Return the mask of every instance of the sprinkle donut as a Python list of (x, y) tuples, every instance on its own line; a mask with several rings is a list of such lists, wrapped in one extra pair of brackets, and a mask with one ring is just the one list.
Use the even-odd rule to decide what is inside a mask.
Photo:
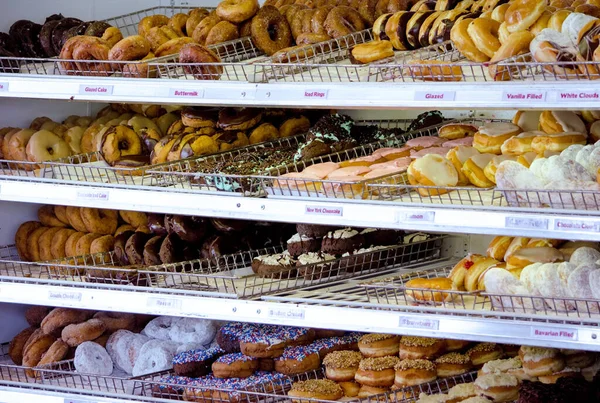
[(188, 351), (177, 354), (173, 359), (174, 370), (176, 374), (181, 376), (198, 377), (203, 376), (209, 373), (211, 366), (215, 359), (225, 353), (220, 347), (214, 347), (206, 350), (200, 349)]
[(319, 356), (318, 350), (316, 348), (309, 346), (295, 346), (286, 348), (281, 356), (276, 358), (274, 363), (275, 371), (288, 375), (293, 375), (303, 373), (311, 370), (315, 370), (319, 368), (321, 362)]
[(94, 342), (88, 341), (79, 345), (75, 351), (74, 364), (75, 368), (78, 373), (103, 376), (108, 376), (112, 374), (113, 370), (113, 362), (105, 348)]
[(240, 350), (240, 338), (246, 329), (255, 326), (247, 323), (235, 322), (231, 322), (233, 323), (228, 323), (221, 327), (217, 333), (216, 340), (221, 349), (228, 353), (239, 352)]
[(213, 375), (218, 378), (247, 378), (256, 372), (259, 367), (259, 359), (247, 356), (241, 353), (234, 353), (221, 356), (212, 364)]

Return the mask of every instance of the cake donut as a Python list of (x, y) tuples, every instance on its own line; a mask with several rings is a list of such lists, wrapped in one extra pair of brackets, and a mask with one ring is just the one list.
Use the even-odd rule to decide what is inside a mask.
[(337, 382), (353, 381), (363, 355), (359, 352), (346, 350), (341, 351), (334, 351), (326, 355), (323, 360), (323, 364), (325, 367), (325, 375), (327, 378)]
[(368, 334), (361, 337), (358, 343), (358, 347), (361, 353), (366, 357), (381, 357), (391, 355), (397, 355), (399, 352), (399, 348), (400, 336), (389, 334)]
[(294, 346), (285, 348), (282, 355), (274, 359), (274, 367), (275, 371), (288, 375), (294, 375), (318, 369), (321, 363), (318, 352), (317, 350), (310, 346)]
[(333, 337), (315, 340), (315, 341), (311, 343), (311, 347), (315, 348), (318, 351), (319, 355), (322, 359), (328, 354), (334, 351), (347, 350), (358, 351), (357, 341), (351, 339), (347, 336), (343, 336), (341, 337)]
[(123, 329), (133, 331), (136, 325), (135, 315), (130, 313), (112, 312), (99, 312), (94, 315), (95, 319), (101, 320), (104, 324), (107, 332), (112, 333), (118, 330)]
[(169, 334), (171, 329), (177, 321), (179, 321), (181, 318), (166, 316), (162, 316), (153, 319), (146, 325), (142, 332), (142, 334), (154, 339), (165, 340), (169, 340)]
[(64, 360), (67, 355), (69, 351), (69, 345), (61, 339), (57, 339), (50, 347), (42, 356), (40, 360), (36, 366), (41, 367)]
[(176, 374), (181, 376), (198, 377), (206, 375), (210, 372), (212, 363), (220, 356), (226, 352), (218, 347), (212, 347), (208, 349), (199, 349), (182, 352), (174, 356), (173, 361), (173, 368)]
[(431, 359), (436, 357), (443, 353), (446, 346), (445, 341), (441, 339), (421, 337), (411, 336), (401, 336), (399, 349), (400, 347), (399, 355), (401, 359)]
[(93, 312), (67, 308), (55, 308), (45, 317), (40, 326), (40, 327), (44, 334), (50, 334), (58, 336), (66, 326), (83, 322), (89, 319), (93, 314)]
[(394, 383), (395, 387), (400, 388), (417, 385), (433, 381), (437, 378), (436, 367), (431, 361), (422, 359), (406, 359), (399, 362), (395, 366), (395, 376)]
[(285, 336), (283, 328), (279, 329), (267, 326), (257, 326), (242, 334), (240, 338), (240, 349), (243, 354), (253, 357), (260, 358), (274, 358), (282, 355), (288, 339)]
[(118, 212), (114, 210), (86, 208), (81, 207), (80, 210), (80, 214), (86, 228), (87, 232), (100, 234), (103, 235), (111, 235), (115, 233), (118, 225)]
[(110, 376), (113, 372), (113, 363), (111, 358), (104, 347), (98, 344), (90, 341), (86, 341), (78, 346), (75, 351), (74, 364), (75, 368), (78, 373), (84, 374), (104, 376)]
[(155, 340), (149, 340), (143, 344), (139, 351), (131, 372), (133, 376), (140, 376), (171, 369), (173, 366), (173, 361), (175, 349), (165, 341)]
[(221, 349), (228, 353), (239, 352), (240, 350), (240, 336), (250, 327), (254, 325), (245, 323), (237, 322), (232, 322), (224, 325), (217, 331), (216, 340), (217, 343)]
[(251, 34), (254, 45), (269, 56), (274, 54), (281, 49), (288, 48), (292, 43), (292, 31), (287, 21), (275, 7), (266, 5), (261, 8), (252, 20), (251, 27)]
[(470, 357), (468, 355), (455, 352), (451, 352), (446, 354), (439, 357), (435, 360), (435, 365), (438, 377), (442, 378), (455, 376), (463, 374), (469, 371), (472, 365)]
[(257, 371), (259, 367), (259, 360), (256, 358), (246, 356), (241, 353), (234, 353), (221, 356), (212, 364), (212, 371), (214, 376), (218, 378), (247, 378)]
[(101, 336), (106, 329), (104, 322), (101, 320), (92, 318), (85, 322), (77, 324), (70, 324), (63, 329), (61, 335), (63, 340), (71, 347), (75, 347), (84, 342), (94, 340)]
[(17, 365), (21, 365), (23, 357), (23, 351), (26, 344), (29, 339), (34, 333), (37, 330), (33, 327), (30, 327), (23, 330), (16, 335), (10, 342), (8, 350), (8, 354), (12, 361)]

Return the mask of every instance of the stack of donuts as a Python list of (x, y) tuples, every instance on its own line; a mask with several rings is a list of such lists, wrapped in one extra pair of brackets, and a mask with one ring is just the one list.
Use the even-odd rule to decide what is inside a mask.
[(467, 341), (395, 335), (391, 334), (366, 334), (358, 340), (358, 352), (353, 349), (345, 349), (331, 352), (324, 357), (325, 379), (295, 382), (288, 394), (291, 398), (310, 398), (326, 400), (338, 400), (344, 398), (367, 398), (371, 396), (404, 389), (432, 382), (439, 378), (457, 377), (486, 364), (507, 356), (511, 357), (517, 354), (518, 346), (481, 343), (474, 345)]

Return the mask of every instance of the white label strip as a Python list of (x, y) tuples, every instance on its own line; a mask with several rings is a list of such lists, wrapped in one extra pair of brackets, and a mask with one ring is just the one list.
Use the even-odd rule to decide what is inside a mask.
[(102, 86), (79, 85), (79, 95), (100, 95), (104, 96), (113, 94), (114, 86), (110, 85)]
[(49, 291), (48, 295), (48, 299), (50, 300), (73, 301), (81, 302), (82, 298), (82, 293), (80, 292), (65, 292)]
[(570, 102), (578, 100), (581, 101), (600, 101), (600, 94), (596, 91), (561, 91), (556, 93), (556, 102)]
[(547, 230), (549, 226), (549, 220), (544, 218), (515, 217), (509, 217), (511, 216), (505, 218), (505, 228), (528, 229), (543, 230)]
[(577, 329), (566, 328), (562, 329), (557, 329), (539, 326), (532, 326), (530, 336), (535, 339), (548, 340), (578, 340), (578, 333)]
[(76, 198), (78, 200), (95, 200), (108, 201), (109, 199), (109, 192), (107, 191), (77, 191)]
[(546, 98), (546, 92), (526, 91), (503, 91), (502, 101), (515, 102), (544, 102)]
[(310, 88), (305, 90), (280, 90), (268, 89), (270, 90), (261, 89), (257, 90), (255, 97), (258, 100), (288, 100), (292, 101), (313, 100), (319, 101), (322, 100), (326, 100), (329, 96), (329, 90), (323, 89), (314, 89)]
[(305, 208), (305, 214), (312, 215), (338, 216), (343, 216), (343, 207), (331, 207), (317, 206), (307, 205)]
[(406, 213), (399, 213), (399, 221), (406, 222), (429, 222), (431, 223), (435, 221), (435, 211), (424, 211), (426, 212)]
[(64, 403), (93, 403), (92, 401), (75, 399), (65, 398), (64, 401)]
[(241, 90), (232, 88), (221, 88), (215, 89), (209, 88), (211, 89), (206, 89), (204, 96), (205, 99), (227, 99), (236, 100), (255, 99), (256, 95), (256, 89)]
[(291, 309), (273, 308), (269, 308), (267, 314), (268, 317), (271, 318), (290, 319), (303, 320), (305, 319), (305, 309)]
[(181, 300), (168, 298), (149, 297), (147, 301), (147, 306), (151, 308), (155, 308), (173, 310), (177, 310), (181, 309)]
[(169, 93), (169, 97), (180, 98), (203, 98), (204, 96), (204, 89), (187, 90), (176, 88), (170, 88)]
[(425, 319), (417, 319), (409, 317), (400, 316), (399, 321), (399, 326), (409, 328), (424, 329), (435, 330), (435, 331), (439, 330), (439, 320)]
[(562, 231), (587, 232), (600, 232), (600, 229), (598, 223), (592, 222), (587, 222), (583, 220), (557, 219), (555, 219), (554, 224), (554, 230)]
[(328, 98), (329, 90), (306, 90), (308, 91), (304, 91), (304, 93), (303, 97), (306, 99), (326, 99)]
[(414, 100), (419, 101), (454, 101), (456, 96), (456, 92), (454, 91), (435, 92), (431, 91), (416, 91), (415, 93)]
[(0, 82), (0, 92), (7, 92), (9, 89), (9, 83), (7, 82)]

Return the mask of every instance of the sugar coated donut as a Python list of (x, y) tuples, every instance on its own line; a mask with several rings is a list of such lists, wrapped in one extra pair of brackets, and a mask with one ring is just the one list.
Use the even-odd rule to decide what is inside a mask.
[(139, 351), (139, 353), (132, 370), (132, 376), (139, 376), (171, 369), (173, 365), (172, 361), (175, 353), (169, 349), (163, 344), (157, 342), (157, 340), (150, 340), (143, 345)]
[(74, 364), (76, 371), (80, 373), (85, 374), (104, 376), (110, 376), (113, 372), (113, 362), (105, 348), (94, 342), (88, 341), (79, 345), (75, 351)]
[(69, 223), (65, 223), (58, 219), (54, 212), (54, 207), (49, 205), (45, 205), (38, 209), (38, 218), (42, 225), (50, 227), (66, 227)]
[(38, 366), (42, 366), (50, 364), (61, 361), (67, 356), (69, 349), (69, 345), (61, 339), (57, 339), (43, 355), (37, 365)]
[(334, 38), (351, 34), (353, 32), (360, 31), (365, 28), (364, 22), (357, 10), (346, 6), (337, 6), (330, 11), (324, 23), (328, 35)]
[(80, 207), (68, 206), (66, 209), (68, 219), (71, 226), (77, 231), (87, 233), (88, 231), (81, 217), (80, 211)]
[(118, 225), (118, 215), (117, 211), (113, 210), (89, 208), (81, 208), (80, 211), (81, 217), (88, 232), (105, 235), (111, 235), (115, 233)]
[(135, 327), (136, 323), (135, 315), (130, 313), (112, 312), (99, 312), (94, 315), (95, 319), (101, 320), (104, 324), (107, 332), (112, 333), (118, 330), (123, 329), (132, 331)]
[(169, 339), (179, 343), (189, 343), (191, 342), (205, 345), (210, 343), (215, 338), (216, 332), (216, 325), (214, 321), (206, 319), (194, 318), (181, 318), (174, 323), (169, 331)]
[(172, 327), (175, 323), (181, 319), (176, 317), (163, 316), (154, 319), (149, 322), (141, 333), (146, 335), (151, 338), (162, 340), (169, 340), (169, 333)]
[(44, 334), (51, 334), (59, 336), (63, 328), (71, 324), (80, 323), (85, 321), (90, 318), (93, 313), (89, 311), (66, 308), (55, 308), (45, 317), (41, 324), (41, 328)]
[[(52, 345), (56, 340), (56, 336), (45, 334), (41, 331), (35, 331), (27, 341), (24, 347), (23, 352), (22, 365), (26, 367), (34, 367), (39, 363), (43, 355)], [(30, 376), (34, 376), (34, 373), (29, 371), (26, 373)]]
[(10, 342), (8, 350), (8, 354), (12, 361), (17, 365), (21, 365), (23, 358), (23, 351), (26, 344), (29, 339), (33, 334), (37, 330), (33, 327), (30, 327), (23, 330), (16, 335)]
[(61, 335), (63, 340), (71, 347), (75, 347), (84, 342), (96, 339), (102, 335), (106, 329), (104, 322), (99, 319), (92, 318), (85, 322), (77, 324), (70, 324), (63, 329)]
[[(263, 6), (252, 20), (251, 29), (252, 40), (255, 45), (269, 56), (284, 48), (291, 46), (292, 40), (292, 35), (290, 27), (287, 21), (274, 6)], [(273, 30), (274, 34), (269, 33)]]

